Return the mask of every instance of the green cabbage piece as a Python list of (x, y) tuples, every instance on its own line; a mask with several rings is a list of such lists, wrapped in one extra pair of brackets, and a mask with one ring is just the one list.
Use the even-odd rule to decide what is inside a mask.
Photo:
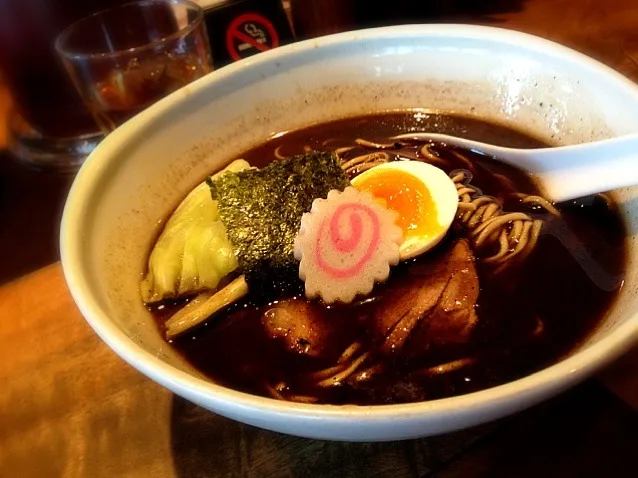
[[(217, 202), (212, 199), (208, 185), (204, 182), (190, 192), (170, 217), (150, 254), (148, 262), (148, 271), (140, 285), (140, 292), (144, 303), (151, 303), (190, 295), (207, 290), (214, 290), (222, 278), (237, 269), (238, 263), (224, 226), (220, 219)], [(213, 176), (214, 178), (226, 172), (236, 172), (251, 168), (245, 160), (236, 160), (223, 170)]]

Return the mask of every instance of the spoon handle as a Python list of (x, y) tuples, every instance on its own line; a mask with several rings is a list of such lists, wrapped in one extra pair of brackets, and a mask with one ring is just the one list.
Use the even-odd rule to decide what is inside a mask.
[[(630, 135), (606, 140), (564, 147), (527, 150), (511, 150), (516, 152), (509, 162), (527, 170), (538, 179), (551, 198), (556, 202), (560, 202), (624, 187), (638, 185), (638, 136)], [(509, 155), (505, 154), (504, 159)]]
[(600, 141), (560, 147), (529, 149), (508, 148), (446, 135), (427, 133), (412, 133), (396, 137), (396, 139), (416, 139), (434, 141), (464, 148), (490, 156), (525, 170), (538, 180), (548, 197), (555, 202), (561, 202), (593, 194), (630, 186), (638, 185), (638, 135), (628, 135)]

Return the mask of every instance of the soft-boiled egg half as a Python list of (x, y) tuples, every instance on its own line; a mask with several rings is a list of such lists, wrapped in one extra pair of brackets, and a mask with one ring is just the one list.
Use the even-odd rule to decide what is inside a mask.
[(413, 258), (431, 249), (443, 239), (455, 218), (458, 206), (458, 196), (455, 184), (443, 170), (429, 164), (417, 161), (395, 161), (376, 166), (360, 174), (351, 180), (351, 185), (362, 191), (366, 191), (376, 198), (386, 207), (398, 213), (397, 224), (403, 231), (403, 242), (400, 247), (400, 260)]

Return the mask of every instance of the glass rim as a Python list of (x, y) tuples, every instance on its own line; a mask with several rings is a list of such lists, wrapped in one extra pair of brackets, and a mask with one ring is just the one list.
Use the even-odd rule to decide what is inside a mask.
[[(55, 41), (55, 48), (59, 55), (65, 58), (74, 60), (97, 59), (104, 59), (111, 58), (153, 49), (172, 40), (187, 35), (196, 29), (203, 21), (203, 10), (196, 2), (189, 0), (134, 0), (122, 4), (103, 9), (80, 19), (67, 26), (57, 37)], [(106, 13), (134, 6), (141, 6), (156, 5), (161, 4), (183, 5), (189, 8), (196, 13), (196, 18), (180, 29), (162, 38), (145, 43), (139, 46), (112, 51), (96, 53), (84, 53), (65, 48), (64, 43), (78, 26), (88, 22), (106, 14)]]

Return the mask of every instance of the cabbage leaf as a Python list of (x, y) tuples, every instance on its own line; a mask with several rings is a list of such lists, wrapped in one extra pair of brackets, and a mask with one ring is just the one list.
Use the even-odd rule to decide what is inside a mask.
[[(238, 263), (224, 226), (220, 218), (217, 203), (212, 199), (209, 187), (204, 181), (190, 192), (170, 217), (149, 256), (147, 273), (140, 284), (140, 292), (144, 303), (151, 303), (167, 299), (177, 298), (216, 288), (223, 277), (237, 269)], [(236, 172), (251, 168), (245, 160), (236, 160), (223, 170), (212, 177), (214, 178), (228, 171)]]

